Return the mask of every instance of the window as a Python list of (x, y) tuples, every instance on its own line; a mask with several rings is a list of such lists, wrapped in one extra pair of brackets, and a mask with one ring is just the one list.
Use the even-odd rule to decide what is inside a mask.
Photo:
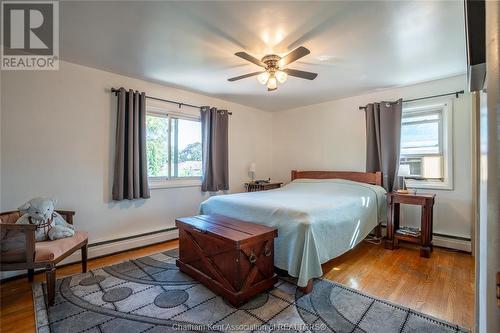
[(405, 176), (407, 187), (422, 188), (452, 189), (452, 124), (451, 101), (444, 103), (404, 107), (402, 115), (400, 165), (400, 174)]
[[(202, 175), (201, 126), (199, 118), (191, 117), (183, 115), (153, 111), (148, 111), (146, 118), (146, 133), (148, 168), (148, 176), (152, 187), (161, 187), (166, 184), (189, 185), (199, 185), (199, 180)], [(179, 180), (194, 180), (191, 182), (179, 182)]]
[(200, 121), (196, 120), (192, 120), (175, 118), (171, 118), (171, 127), (172, 131), (171, 142), (171, 155), (172, 162), (171, 177), (202, 177), (202, 157), (201, 134), (201, 128)]

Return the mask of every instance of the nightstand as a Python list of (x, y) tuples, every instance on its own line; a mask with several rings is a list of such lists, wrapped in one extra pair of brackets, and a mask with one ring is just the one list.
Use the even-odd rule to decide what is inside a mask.
[(271, 183), (262, 183), (258, 184), (253, 182), (248, 182), (250, 183), (245, 183), (245, 187), (247, 192), (263, 191), (268, 190), (279, 188), (281, 187), (283, 183), (279, 182)]
[[(385, 248), (390, 249), (398, 248), (398, 241), (406, 241), (419, 244), (421, 245), (419, 256), (429, 258), (433, 248), (432, 242), (433, 222), (433, 209), (435, 198), (435, 194), (402, 194), (395, 192), (387, 193), (388, 212), (387, 213), (388, 217), (387, 226), (387, 237), (385, 243)], [(417, 205), (421, 206), (421, 224), (420, 235), (416, 236), (405, 233), (400, 227), (400, 204), (404, 204)]]

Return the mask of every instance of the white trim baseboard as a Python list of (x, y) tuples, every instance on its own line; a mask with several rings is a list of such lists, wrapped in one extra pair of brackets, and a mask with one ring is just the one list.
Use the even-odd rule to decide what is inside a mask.
[[(88, 251), (88, 259), (90, 259), (128, 250), (166, 241), (178, 238), (179, 234), (177, 229), (131, 238), (130, 239), (113, 241), (94, 246), (89, 246)], [(57, 265), (64, 265), (81, 261), (81, 255), (80, 251), (77, 251), (66, 258)], [(24, 269), (20, 271), (15, 271), (1, 272), (0, 279), (4, 279), (27, 273)]]

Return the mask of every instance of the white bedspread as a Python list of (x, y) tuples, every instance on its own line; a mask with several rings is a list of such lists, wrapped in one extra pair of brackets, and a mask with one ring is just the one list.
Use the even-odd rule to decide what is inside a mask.
[(306, 286), (309, 279), (322, 276), (321, 264), (344, 253), (362, 241), (378, 223), (386, 220), (386, 205), (385, 190), (379, 186), (338, 179), (319, 180), (313, 179), (298, 179), (279, 189), (266, 191), (214, 196), (202, 203), (200, 209), (202, 214), (217, 214), (277, 228), (278, 236), (275, 242), (275, 267), (286, 270), (291, 276), (298, 277), (298, 286)]

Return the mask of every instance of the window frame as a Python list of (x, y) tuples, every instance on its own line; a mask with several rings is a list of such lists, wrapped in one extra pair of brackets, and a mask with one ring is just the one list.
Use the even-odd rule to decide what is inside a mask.
[(167, 139), (168, 155), (168, 177), (160, 176), (148, 176), (148, 181), (150, 189), (172, 188), (181, 187), (194, 187), (201, 186), (201, 176), (181, 177), (172, 177), (172, 148), (171, 144), (172, 138), (172, 118), (200, 122), (201, 127), (201, 118), (202, 117), (190, 114), (177, 112), (166, 109), (149, 106), (146, 109), (146, 116), (150, 115), (154, 116), (167, 118), (168, 122), (168, 135)]
[(444, 100), (438, 100), (423, 102), (415, 102), (403, 107), (403, 117), (405, 113), (416, 114), (421, 114), (432, 113), (438, 108), (441, 112), (441, 117), (439, 127), (440, 138), (439, 147), (440, 153), (434, 154), (410, 154), (408, 155), (400, 154), (400, 158), (405, 157), (443, 156), (443, 180), (439, 181), (427, 179), (419, 179), (405, 178), (407, 188), (425, 189), (453, 190), (453, 104), (453, 100), (449, 99)]

